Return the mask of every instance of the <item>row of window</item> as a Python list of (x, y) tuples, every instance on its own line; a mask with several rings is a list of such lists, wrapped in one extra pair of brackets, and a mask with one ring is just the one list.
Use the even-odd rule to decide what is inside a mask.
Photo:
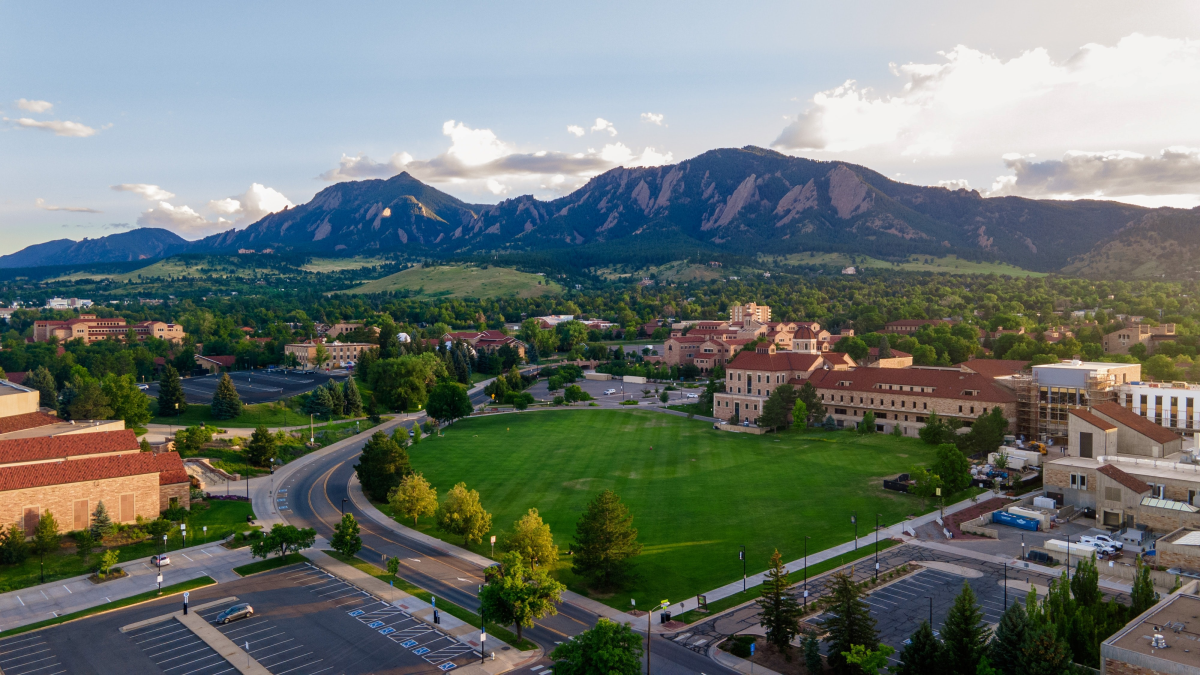
[[(133, 492), (120, 495), (114, 508), (109, 509), (110, 517), (117, 523), (133, 522), (136, 518), (136, 496)], [(72, 517), (70, 530), (83, 530), (90, 526), (93, 509), (90, 500), (86, 499), (73, 500), (72, 509)], [(23, 531), (28, 536), (32, 535), (43, 512), (41, 507), (37, 505), (23, 507)], [(60, 527), (65, 527), (66, 523), (60, 520)]]
[[(781, 373), (776, 374), (767, 374), (767, 382), (781, 383), (785, 381), (785, 375)], [(742, 381), (742, 377), (743, 373), (739, 371), (732, 371), (727, 374), (727, 380), (731, 382), (736, 381)], [(750, 373), (746, 373), (745, 381), (750, 382), (754, 381), (754, 374)], [(763, 383), (763, 373), (757, 373), (757, 383)]]

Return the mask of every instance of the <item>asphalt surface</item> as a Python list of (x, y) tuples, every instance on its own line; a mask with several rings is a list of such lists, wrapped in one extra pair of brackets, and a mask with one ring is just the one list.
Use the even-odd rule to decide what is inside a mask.
[[(427, 545), (378, 526), (370, 518), (363, 516), (359, 520), (364, 548), (358, 557), (382, 566), (383, 555), (399, 558), (400, 576), (410, 582), (467, 609), (478, 611), (478, 588), (483, 582), (481, 569)], [(326, 456), (290, 476), (285, 484), (280, 486), (276, 499), (281, 516), (294, 525), (313, 528), (328, 539), (342, 512), (343, 500), (346, 511), (354, 512), (347, 488), (362, 446), (361, 442)], [(541, 646), (548, 655), (558, 644), (594, 626), (598, 616), (567, 602), (558, 606), (559, 615), (538, 620), (534, 627), (525, 630), (523, 635)], [(703, 656), (655, 635), (653, 644), (651, 672), (666, 675), (736, 673)], [(523, 673), (543, 670), (553, 665), (547, 657), (516, 671)]]
[[(287, 371), (283, 370), (271, 371), (260, 370), (256, 371), (234, 371), (229, 374), (240, 397), (244, 403), (256, 403), (273, 402), (301, 394), (323, 385), (331, 379), (345, 380), (344, 376), (335, 378), (327, 374), (309, 371)], [(202, 404), (209, 404), (222, 375), (212, 374), (200, 377), (182, 378), (182, 385), (187, 403)], [(146, 392), (149, 396), (157, 399), (160, 383), (148, 383)]]

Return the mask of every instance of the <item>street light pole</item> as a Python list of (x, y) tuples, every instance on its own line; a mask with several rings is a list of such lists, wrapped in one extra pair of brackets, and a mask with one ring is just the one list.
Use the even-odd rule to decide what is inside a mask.
[(1005, 563), (1003, 564), (1004, 570), (1004, 603), (1003, 605), (1006, 611), (1007, 609), (1007, 564)]
[(743, 591), (747, 590), (746, 556), (746, 548), (743, 544), (740, 548), (739, 557), (743, 563)]
[(932, 596), (927, 596), (929, 600), (929, 621), (931, 629), (933, 629), (933, 600)]
[(852, 522), (854, 526), (855, 534), (854, 540), (855, 547), (854, 545), (856, 551), (858, 548), (858, 540), (857, 517), (857, 512), (855, 509), (852, 516)]
[(808, 591), (807, 588), (807, 541), (812, 537), (808, 536), (804, 536), (804, 583), (803, 592), (804, 606), (806, 610), (807, 604)]
[(339, 508), (342, 515), (344, 516), (345, 512), (344, 511), (344, 503), (349, 500), (346, 498), (342, 498)]

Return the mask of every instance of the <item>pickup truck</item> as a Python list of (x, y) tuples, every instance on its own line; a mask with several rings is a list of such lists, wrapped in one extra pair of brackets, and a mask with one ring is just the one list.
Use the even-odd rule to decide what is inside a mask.
[(1123, 550), (1123, 543), (1115, 540), (1107, 535), (1084, 535), (1079, 539), (1083, 543), (1090, 544), (1102, 549), (1107, 548), (1115, 551), (1119, 551)]

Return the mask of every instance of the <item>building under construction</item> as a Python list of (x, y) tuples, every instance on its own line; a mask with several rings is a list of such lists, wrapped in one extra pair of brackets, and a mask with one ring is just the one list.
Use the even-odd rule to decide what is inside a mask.
[(1061, 445), (1066, 443), (1069, 410), (1079, 408), (1085, 408), (1107, 401), (1117, 401), (1118, 387), (1123, 384), (1139, 381), (1141, 376), (1141, 364), (1085, 362), (1075, 361), (1034, 366), (1029, 374), (1022, 373), (1011, 380), (1017, 394), (1017, 433), (1029, 440), (1037, 440)]

